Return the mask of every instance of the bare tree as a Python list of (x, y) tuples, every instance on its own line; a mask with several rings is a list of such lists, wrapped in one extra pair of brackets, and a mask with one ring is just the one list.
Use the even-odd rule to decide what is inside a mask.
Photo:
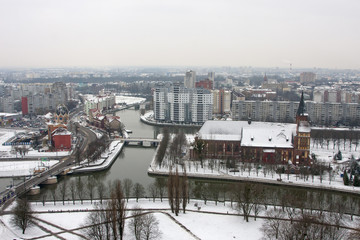
[(76, 192), (76, 186), (75, 181), (71, 181), (70, 184), (70, 190), (73, 203), (74, 204), (75, 204)]
[(125, 227), (126, 211), (126, 204), (122, 190), (122, 188), (120, 180), (116, 180), (115, 183), (111, 196), (111, 201), (115, 204), (116, 214), (116, 220), (120, 239), (123, 239), (123, 235)]
[(152, 183), (148, 185), (148, 192), (149, 192), (151, 197), (153, 198), (153, 201), (154, 203), (157, 196), (157, 192), (158, 194), (157, 189), (157, 188), (155, 184), (156, 183)]
[(162, 203), (162, 200), (165, 194), (166, 188), (166, 180), (163, 178), (156, 178), (155, 180), (155, 184), (158, 190), (159, 196)]
[(175, 210), (174, 205), (174, 175), (173, 175), (171, 167), (170, 167), (168, 179), (167, 183), (168, 183), (168, 198), (169, 204), (172, 212), (173, 214)]
[(144, 196), (145, 192), (145, 190), (143, 186), (139, 183), (135, 183), (134, 187), (133, 188), (133, 193), (136, 199), (136, 202), (138, 202), (138, 199)]
[(56, 186), (54, 186), (50, 189), (51, 197), (52, 195), (54, 205), (56, 205), (56, 196), (57, 198), (56, 190)]
[(157, 239), (160, 237), (161, 233), (159, 229), (159, 223), (158, 221), (153, 214), (147, 214), (143, 216), (143, 224), (142, 231), (141, 231), (143, 239), (150, 240)]
[(135, 206), (135, 207), (132, 211), (130, 223), (129, 227), (132, 233), (136, 240), (141, 240), (141, 234), (143, 223), (143, 213), (142, 209), (138, 206)]
[(126, 197), (127, 203), (129, 199), (129, 198), (131, 194), (132, 186), (133, 188), (133, 183), (131, 179), (127, 178), (126, 177), (123, 181), (124, 192)]
[(253, 188), (254, 188), (253, 184), (247, 183), (239, 184), (239, 183), (235, 185), (235, 194), (237, 203), (237, 207), (240, 212), (244, 215), (244, 220), (249, 221), (249, 216), (251, 211), (253, 207)]
[(263, 232), (265, 239), (278, 239), (280, 234), (281, 226), (282, 221), (280, 219), (284, 217), (284, 216), (283, 212), (274, 210), (271, 210), (266, 213), (267, 218), (261, 228), (262, 233)]
[(63, 204), (63, 205), (65, 204), (65, 200), (67, 192), (67, 182), (65, 179), (59, 187), (59, 190)]
[(92, 204), (93, 196), (94, 198), (95, 185), (95, 181), (94, 177), (90, 176), (89, 175), (88, 179), (86, 187), (87, 187), (88, 193)]
[(15, 213), (14, 214), (11, 220), (12, 224), (16, 227), (18, 227), (22, 229), (22, 233), (25, 234), (25, 230), (32, 224), (31, 220), (32, 216), (32, 212), (30, 204), (27, 198), (23, 198), (23, 199), (18, 198), (17, 201), (17, 203), (13, 211)]
[(183, 213), (185, 213), (187, 204), (188, 196), (188, 184), (186, 171), (186, 167), (184, 167), (183, 172), (183, 177), (181, 179), (181, 193), (182, 203)]
[(79, 177), (76, 183), (76, 191), (81, 202), (82, 205), (83, 203), (85, 193), (84, 184), (81, 179), (80, 177)]
[(44, 207), (45, 205), (46, 199), (47, 197), (47, 193), (43, 193), (42, 198), (42, 202)]
[(99, 181), (97, 185), (97, 189), (99, 200), (100, 198), (100, 202), (102, 205), (104, 197), (106, 191), (106, 187), (104, 183), (101, 181)]
[(110, 240), (110, 228), (107, 216), (107, 212), (105, 208), (104, 207), (100, 205), (96, 205), (95, 207), (95, 211), (90, 212), (86, 219), (86, 221), (84, 225), (89, 227), (83, 229), (84, 236), (85, 235), (88, 239), (103, 240)]

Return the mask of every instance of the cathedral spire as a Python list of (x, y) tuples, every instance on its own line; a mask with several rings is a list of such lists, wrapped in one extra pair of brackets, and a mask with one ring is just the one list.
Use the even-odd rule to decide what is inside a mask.
[(305, 105), (303, 91), (302, 93), (299, 105), (297, 112), (297, 116), (299, 116), (304, 115), (305, 111)]

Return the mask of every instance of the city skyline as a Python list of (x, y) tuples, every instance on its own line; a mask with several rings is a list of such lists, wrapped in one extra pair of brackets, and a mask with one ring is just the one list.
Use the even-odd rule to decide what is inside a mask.
[(17, 67), (62, 67), (139, 66), (244, 66), (289, 68), (291, 63), (293, 68), (315, 68), (360, 69), (360, 62), (357, 57), (360, 53), (360, 49), (357, 43), (360, 38), (360, 34), (355, 28), (360, 19), (357, 13), (360, 8), (360, 2), (354, 0), (344, 1), (286, 1), (282, 0), (270, 1), (259, 0), (250, 2), (238, 1), (173, 1), (169, 2), (158, 0), (149, 2), (140, 0), (132, 1), (110, 1), (102, 2), (94, 1), (56, 2), (40, 0), (31, 1), (19, 0), (17, 1), (4, 1), (0, 10), (0, 30), (2, 34), (0, 41), (0, 68)]

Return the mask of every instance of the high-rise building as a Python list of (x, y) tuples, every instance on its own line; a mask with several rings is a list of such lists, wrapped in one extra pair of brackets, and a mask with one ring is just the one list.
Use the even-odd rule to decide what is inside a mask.
[(200, 88), (196, 89), (191, 87), (191, 89), (182, 87), (178, 84), (174, 84), (174, 85), (168, 88), (162, 85), (155, 88), (153, 92), (154, 110), (154, 116), (155, 120), (163, 122), (186, 123), (202, 123), (212, 118), (212, 93), (208, 90)]
[(209, 72), (208, 75), (208, 79), (213, 82), (214, 82), (215, 78), (215, 72)]
[(189, 71), (187, 71), (184, 78), (184, 87), (191, 89), (191, 88), (195, 88), (196, 78), (196, 72), (191, 70)]
[(302, 72), (300, 75), (300, 83), (314, 83), (316, 79), (316, 74), (312, 72)]
[(216, 114), (223, 114), (230, 113), (231, 109), (231, 91), (230, 91), (222, 89), (220, 90), (212, 90), (213, 98), (213, 113)]

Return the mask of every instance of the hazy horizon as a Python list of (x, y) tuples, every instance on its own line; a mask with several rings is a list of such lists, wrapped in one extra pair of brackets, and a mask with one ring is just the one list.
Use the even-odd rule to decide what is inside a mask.
[(352, 69), (360, 69), (360, 33), (357, 29), (357, 25), (360, 21), (360, 1), (356, 0), (341, 1), (337, 0), (299, 1), (273, 0), (275, 1), (257, 0), (249, 2), (232, 0), (220, 1), (211, 0), (185, 1), (144, 0), (122, 1), (110, 0), (106, 1), (86, 0), (60, 2), (45, 0), (1, 0), (2, 6), (0, 10), (0, 68), (95, 67), (137, 67), (144, 67), (229, 66), (234, 67), (247, 66), (269, 68), (275, 67), (288, 68), (291, 62), (293, 69), (306, 68)]

